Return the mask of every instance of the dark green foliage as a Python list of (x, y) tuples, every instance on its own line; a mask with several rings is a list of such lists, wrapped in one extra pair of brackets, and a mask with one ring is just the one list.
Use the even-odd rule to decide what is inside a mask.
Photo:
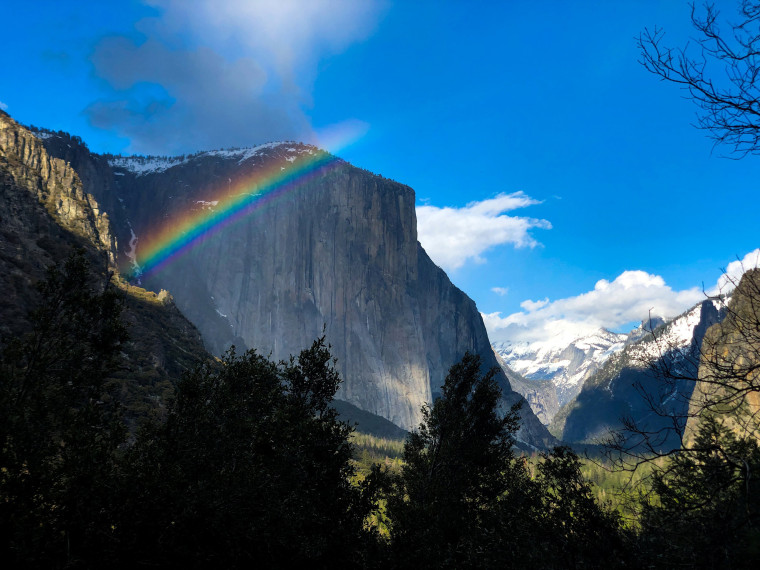
[[(3, 350), (0, 372), (0, 543), (2, 559), (17, 567), (221, 567), (264, 566), (472, 568), (534, 567), (549, 568), (615, 566), (625, 559), (617, 520), (594, 502), (590, 488), (581, 477), (579, 459), (565, 447), (543, 456), (532, 475), (528, 462), (514, 454), (514, 435), (518, 428), (518, 407), (501, 414), (501, 395), (492, 372), (481, 374), (479, 357), (468, 354), (450, 370), (440, 399), (423, 410), (424, 421), (405, 443), (402, 469), (382, 475), (376, 466), (355, 476), (349, 439), (353, 430), (330, 404), (340, 382), (323, 337), (290, 361), (275, 363), (251, 350), (240, 356), (231, 349), (220, 362), (207, 362), (184, 376), (163, 420), (150, 420), (129, 440), (107, 386), (126, 336), (119, 318), (122, 302), (105, 274), (97, 281), (81, 255), (72, 257), (61, 270), (52, 269), (40, 289), (44, 301), (32, 318), (33, 333)], [(387, 545), (370, 528), (370, 520), (391, 531)], [(380, 488), (386, 489), (386, 513), (377, 511)]]
[(755, 439), (737, 435), (715, 416), (710, 415), (703, 417), (693, 444), (689, 449), (675, 455), (671, 461), (654, 473), (652, 489), (654, 493), (645, 504), (642, 520), (642, 542), (653, 565), (666, 568), (678, 566), (709, 568), (755, 568), (760, 552), (760, 482), (756, 475), (760, 469), (760, 449)]
[(367, 537), (362, 523), (373, 507), (372, 477), (363, 488), (350, 485), (352, 449), (347, 439), (353, 429), (341, 422), (329, 404), (340, 380), (321, 338), (297, 358), (277, 365), (251, 350), (238, 357), (230, 350), (220, 366), (205, 365), (183, 379), (178, 387), (176, 400), (165, 424), (142, 430), (128, 457), (130, 487), (126, 495), (123, 535), (135, 541), (125, 554), (133, 553), (135, 564), (145, 559), (185, 567), (218, 566), (307, 564), (320, 567), (361, 563), (360, 552)]
[(111, 489), (115, 476), (115, 450), (125, 436), (114, 400), (104, 387), (104, 378), (114, 365), (119, 346), (127, 337), (120, 320), (121, 298), (110, 286), (109, 276), (103, 275), (95, 282), (81, 251), (67, 259), (62, 269), (54, 267), (48, 270), (47, 279), (39, 285), (43, 303), (31, 316), (33, 330), (26, 338), (12, 343), (4, 349), (0, 363), (0, 537), (4, 559), (18, 563), (59, 567), (74, 564), (85, 552), (102, 551), (110, 538)]
[[(390, 522), (392, 562), (396, 567), (433, 568), (498, 568), (520, 566), (535, 566), (545, 568), (582, 566), (605, 558), (614, 562), (622, 547), (616, 518), (605, 511), (594, 500), (589, 486), (581, 479), (579, 459), (568, 448), (558, 448), (538, 465), (538, 477), (532, 478), (526, 461), (513, 452), (514, 436), (518, 428), (517, 406), (503, 415), (499, 413), (500, 391), (494, 380), (494, 372), (480, 374), (480, 358), (468, 353), (459, 364), (452, 367), (446, 379), (442, 395), (432, 406), (423, 409), (423, 421), (419, 429), (408, 437), (404, 451), (405, 464), (399, 476), (391, 477), (387, 513)], [(607, 557), (597, 548), (598, 541), (605, 542)]]
[(541, 454), (542, 461), (538, 462), (536, 483), (540, 491), (541, 500), (535, 538), (543, 542), (547, 550), (542, 563), (557, 567), (590, 567), (600, 565), (612, 567), (624, 566), (625, 545), (620, 530), (620, 522), (618, 516), (597, 502), (590, 484), (581, 473), (582, 463), (576, 454), (566, 447), (556, 447), (551, 454)]
[(510, 487), (509, 472), (516, 468), (511, 448), (517, 421), (516, 409), (500, 419), (496, 411), (500, 393), (492, 371), (485, 376), (480, 375), (480, 358), (468, 353), (461, 362), (453, 366), (446, 379), (441, 397), (434, 404), (423, 408), (423, 420), (418, 431), (409, 434), (404, 450), (402, 476), (394, 480), (394, 488), (388, 500), (388, 514), (392, 522), (392, 537), (397, 563), (412, 566), (427, 564), (434, 566), (461, 566), (466, 561), (473, 561), (479, 535), (488, 530), (493, 530), (493, 512), (498, 500)]
[(277, 364), (251, 351), (239, 357), (231, 350), (222, 362), (203, 364), (181, 381), (165, 422), (149, 421), (129, 446), (115, 400), (106, 387), (126, 337), (119, 316), (123, 304), (106, 274), (96, 281), (82, 254), (70, 258), (62, 269), (52, 268), (40, 289), (43, 303), (31, 318), (33, 332), (4, 349), (0, 367), (0, 560), (13, 567), (133, 567), (141, 565), (183, 567), (308, 564), (314, 566), (361, 565), (373, 535), (364, 529), (364, 521), (374, 507), (376, 475), (370, 474), (361, 487), (352, 485), (350, 429), (329, 405), (340, 381), (323, 338), (291, 361)]

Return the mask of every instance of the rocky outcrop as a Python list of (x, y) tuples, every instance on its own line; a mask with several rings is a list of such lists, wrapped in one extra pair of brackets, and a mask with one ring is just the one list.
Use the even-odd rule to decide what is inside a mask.
[(13, 121), (7, 114), (0, 112), (0, 158), (3, 162), (3, 169), (13, 180), (16, 185), (32, 193), (62, 227), (88, 240), (107, 254), (113, 262), (113, 252), (116, 248), (116, 242), (111, 234), (108, 216), (91, 194), (86, 193), (78, 174), (70, 164), (48, 154), (39, 138)]
[[(29, 331), (29, 314), (40, 302), (39, 293), (33, 284), (45, 278), (48, 266), (62, 263), (75, 249), (82, 250), (90, 265), (93, 283), (104, 287), (113, 268), (115, 241), (112, 237), (109, 218), (91, 194), (85, 191), (78, 175), (70, 164), (49, 155), (37, 136), (0, 112), (0, 291), (0, 347)], [(204, 350), (198, 330), (183, 316), (166, 293), (159, 295), (113, 278), (111, 283), (125, 292), (125, 304), (122, 316), (130, 337), (123, 347), (119, 369), (109, 381), (115, 385), (130, 421), (160, 412), (166, 397), (172, 395), (174, 383), (182, 373), (210, 356)]]

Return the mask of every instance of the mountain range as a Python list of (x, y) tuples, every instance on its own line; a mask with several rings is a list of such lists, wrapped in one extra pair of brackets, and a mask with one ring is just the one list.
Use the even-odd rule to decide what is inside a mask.
[(541, 421), (561, 440), (574, 443), (598, 443), (608, 440), (613, 433), (621, 433), (627, 421), (632, 421), (642, 431), (663, 433), (657, 444), (662, 450), (680, 446), (677, 434), (671, 429), (673, 418), (686, 418), (700, 365), (702, 340), (710, 327), (723, 320), (729, 298), (714, 298), (701, 302), (673, 319), (653, 318), (626, 334), (614, 333), (601, 329), (595, 334), (579, 337), (571, 342), (493, 343), (492, 347), (505, 365), (521, 375), (522, 381), (512, 382), (515, 389), (524, 395)]
[[(129, 299), (126, 315), (134, 334), (125, 351), (121, 392), (132, 408), (157, 414), (181, 372), (231, 347), (250, 348), (283, 360), (325, 334), (343, 379), (336, 404), (345, 415), (395, 434), (418, 426), (422, 407), (437, 397), (448, 369), (468, 351), (480, 355), (484, 370), (494, 368), (503, 393), (502, 409), (522, 401), (520, 442), (531, 448), (547, 448), (558, 440), (593, 444), (621, 427), (624, 416), (654, 430), (664, 421), (652, 408), (678, 417), (688, 409), (694, 382), (665, 383), (652, 372), (652, 363), (680, 367), (681, 376), (697, 378), (701, 343), (709, 327), (723, 319), (726, 300), (709, 299), (670, 321), (650, 321), (625, 335), (602, 330), (566, 342), (490, 343), (476, 306), (428, 256), (417, 240), (414, 190), (361, 169), (308, 144), (284, 142), (173, 157), (115, 156), (92, 153), (80, 138), (65, 133), (25, 127), (0, 112), (0, 168), (1, 199), (0, 284), (6, 293), (0, 304), (0, 333), (3, 343), (25, 332), (25, 316), (38, 300), (33, 285), (44, 277), (46, 267), (63, 260), (73, 248), (84, 249), (97, 275), (110, 274)], [(663, 449), (677, 442), (662, 440)]]
[(558, 404), (562, 406), (572, 399), (580, 390), (584, 380), (591, 376), (611, 355), (621, 350), (629, 336), (601, 329), (595, 333), (576, 338), (569, 343), (561, 342), (496, 342), (492, 344), (493, 348), (510, 368), (530, 380), (548, 380), (555, 387)]

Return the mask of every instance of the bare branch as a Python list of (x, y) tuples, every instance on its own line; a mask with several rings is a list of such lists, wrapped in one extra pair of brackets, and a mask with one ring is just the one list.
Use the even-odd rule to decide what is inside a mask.
[(696, 7), (692, 4), (691, 22), (698, 36), (682, 48), (672, 48), (664, 45), (665, 32), (660, 28), (645, 29), (637, 41), (641, 54), (640, 62), (647, 70), (665, 80), (679, 85), (698, 106), (697, 127), (708, 131), (715, 144), (729, 147), (732, 157), (740, 158), (750, 154), (760, 154), (760, 61), (760, 3), (745, 0), (738, 11), (742, 19), (739, 23), (728, 23), (731, 33), (722, 33), (720, 26), (720, 12), (711, 4), (705, 4), (701, 17)]

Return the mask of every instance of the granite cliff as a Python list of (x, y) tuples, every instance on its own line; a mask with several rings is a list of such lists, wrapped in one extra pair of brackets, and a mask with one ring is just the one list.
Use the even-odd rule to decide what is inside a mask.
[[(410, 430), (420, 422), (420, 407), (437, 395), (449, 367), (468, 350), (482, 356), (484, 369), (498, 366), (476, 305), (433, 263), (417, 241), (414, 191), (410, 188), (337, 160), (333, 169), (305, 180), (245, 218), (223, 228), (158, 271), (139, 276), (141, 284), (152, 291), (170, 290), (178, 308), (198, 327), (210, 352), (218, 354), (233, 344), (284, 358), (310, 344), (315, 337), (325, 332), (344, 380), (337, 397)], [(110, 252), (118, 266), (125, 269), (139, 260), (146, 237), (179, 216), (202, 211), (213, 212), (224, 189), (240, 187), (263, 171), (284, 170), (300, 157), (324, 154), (318, 148), (296, 143), (272, 143), (249, 149), (208, 152), (172, 158), (100, 156), (90, 152), (77, 137), (40, 130), (35, 133), (52, 156), (63, 157), (80, 176), (86, 192), (109, 213), (112, 240)], [(542, 447), (554, 441), (525, 403), (522, 412), (524, 423), (519, 438), (528, 444)], [(499, 381), (505, 393), (504, 407), (524, 399), (512, 390), (506, 373), (499, 369)]]

